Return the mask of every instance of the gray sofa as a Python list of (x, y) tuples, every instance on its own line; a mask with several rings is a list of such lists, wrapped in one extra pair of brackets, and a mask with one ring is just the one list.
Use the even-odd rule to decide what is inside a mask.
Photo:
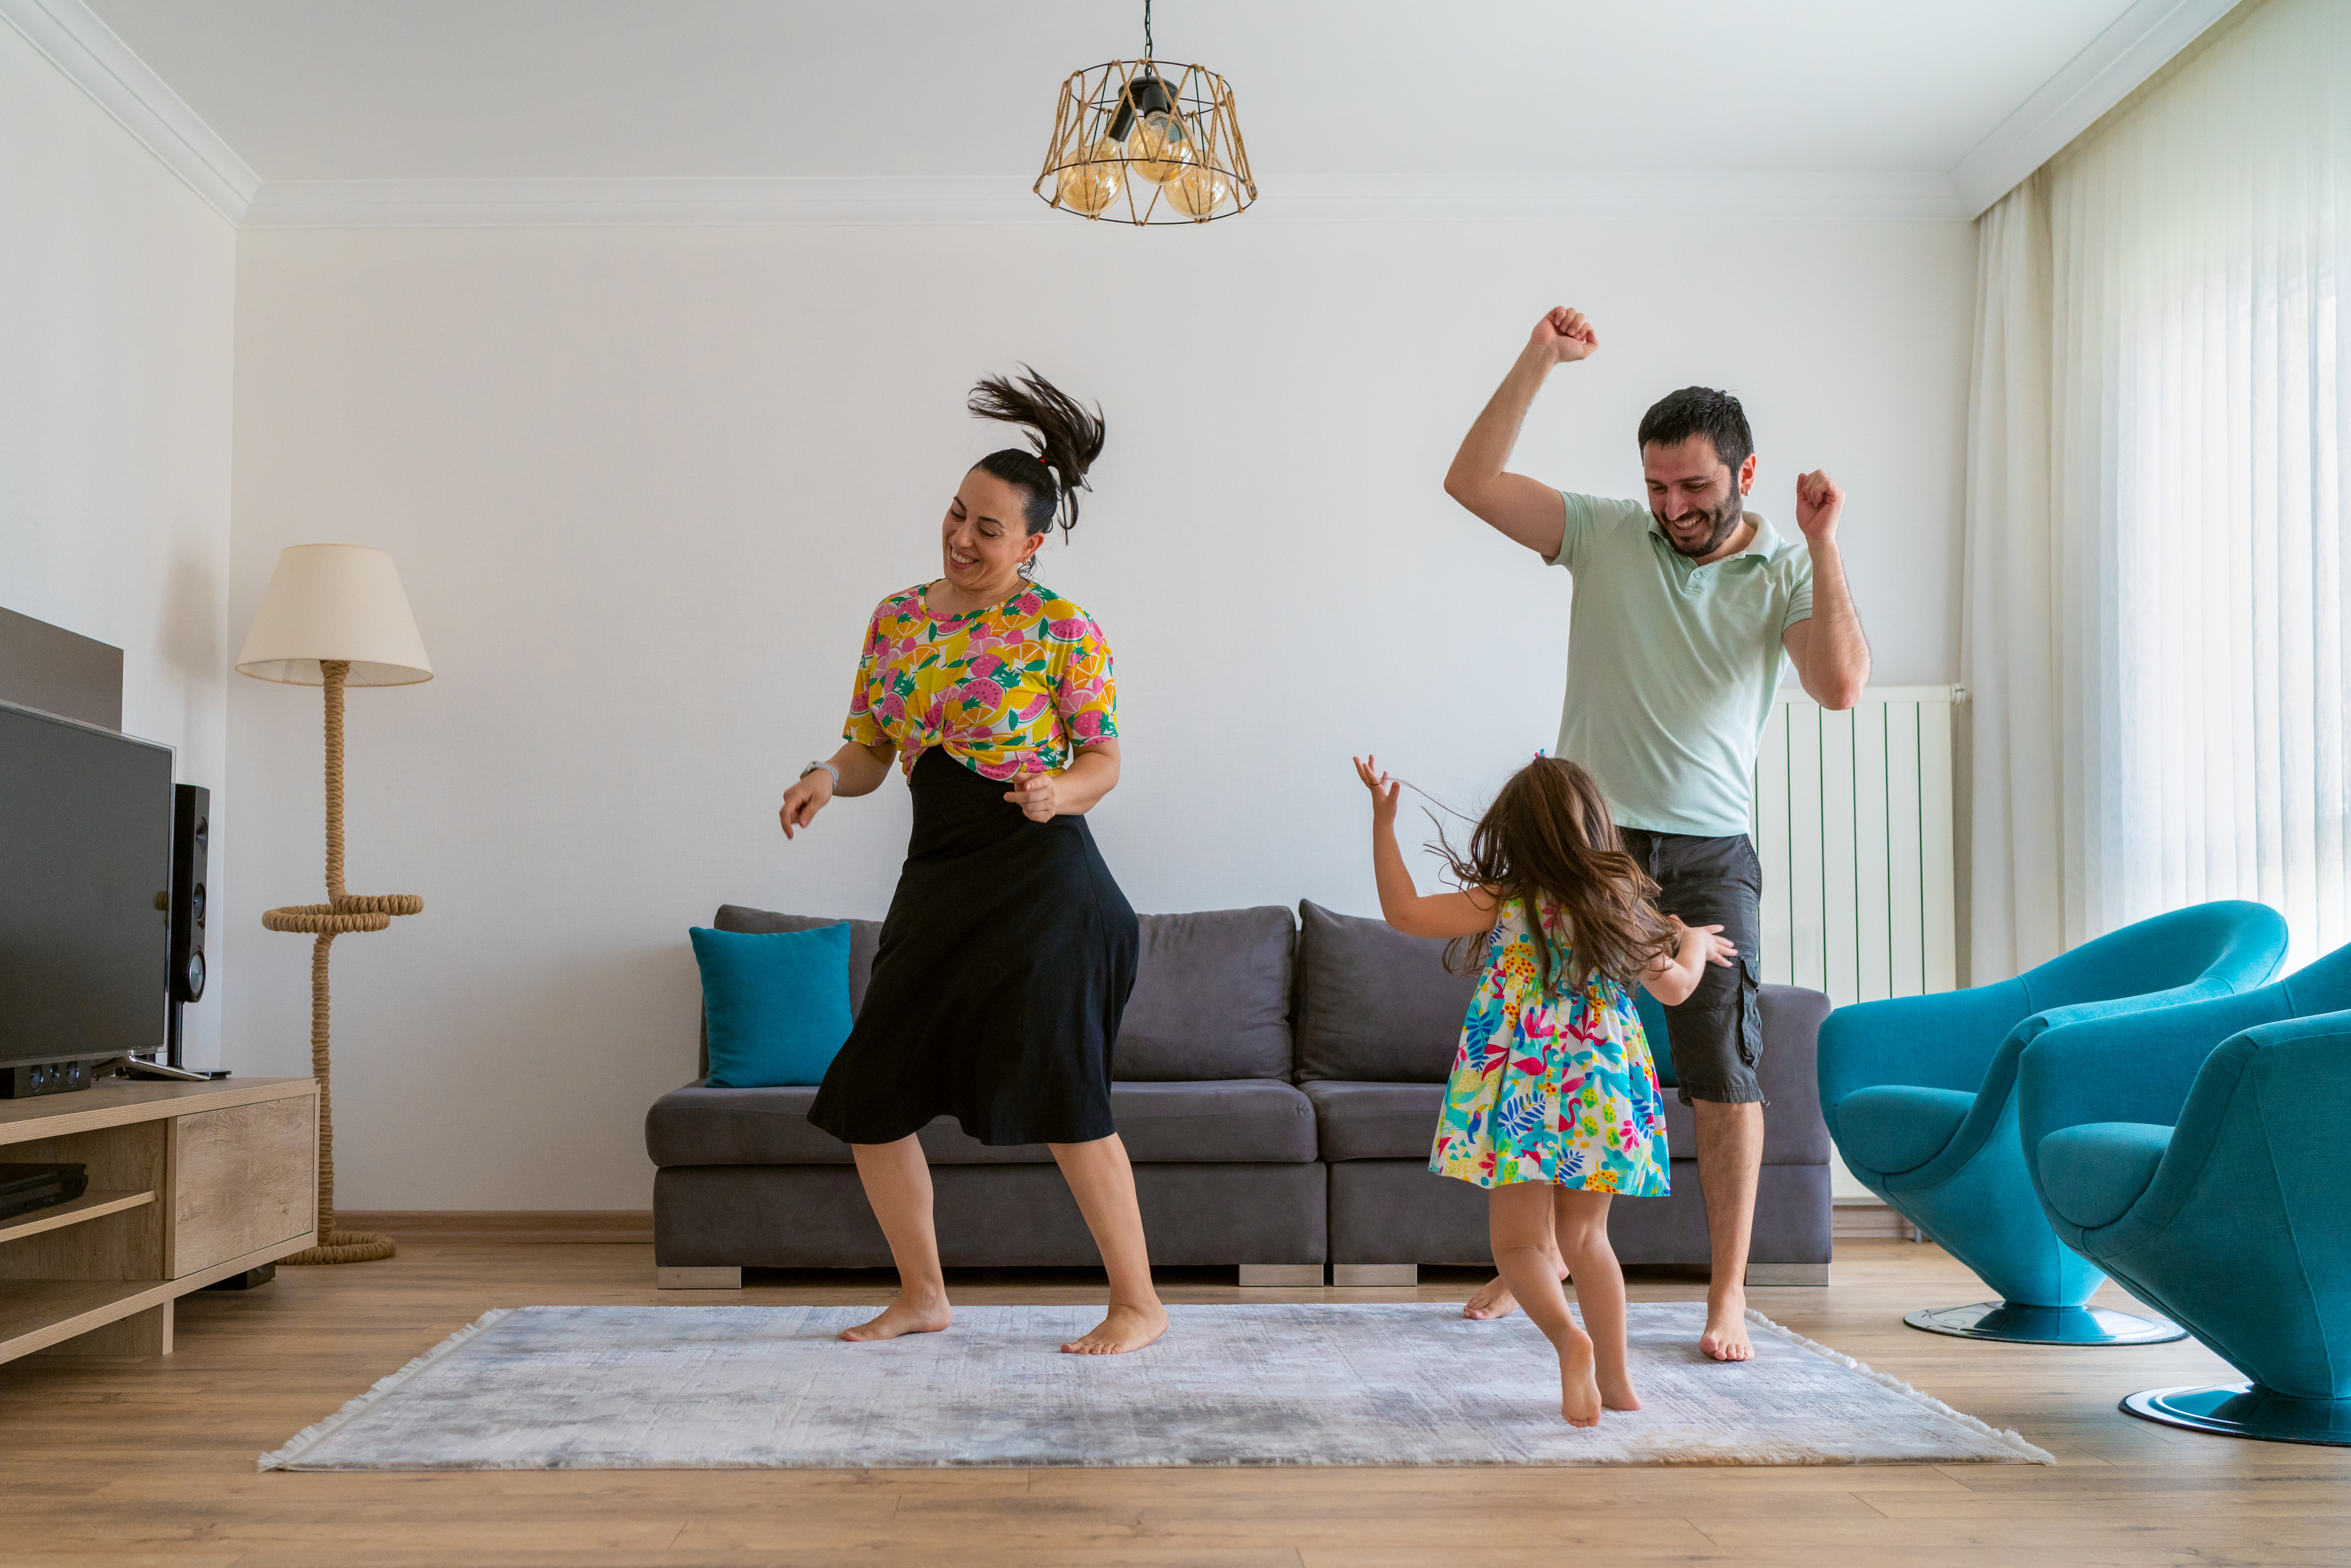
[[(1281, 907), (1143, 916), (1139, 974), (1114, 1055), (1113, 1113), (1135, 1168), (1138, 1196), (1155, 1264), (1239, 1266), (1245, 1285), (1321, 1283), (1328, 1263), (1338, 1284), (1410, 1284), (1420, 1264), (1487, 1264), (1486, 1197), (1477, 1189), (1426, 1169), (1442, 1092), (1473, 982), (1443, 967), (1442, 945), (1305, 903), (1296, 917)], [(862, 1197), (848, 1147), (807, 1124), (814, 1088), (712, 1088), (698, 1081), (663, 1096), (648, 1112), (658, 1281), (668, 1288), (731, 1288), (744, 1268), (884, 1268), (889, 1249)], [(1766, 1143), (1749, 1279), (1755, 1283), (1825, 1283), (1830, 1256), (1829, 1141), (1817, 1103), (1813, 1048), (1827, 998), (1796, 988), (1764, 987)], [(942, 1260), (948, 1266), (1097, 1266), (1099, 1257), (1044, 1146), (986, 1147), (943, 1118), (920, 1133), (932, 1166)], [(1708, 1259), (1690, 1113), (1667, 1092), (1672, 1196), (1614, 1205), (1611, 1239), (1626, 1263), (1705, 1264)], [(803, 930), (835, 921), (725, 905), (714, 921), (722, 931)], [(878, 923), (850, 921), (852, 1007), (861, 1003), (878, 938)], [(1657, 1050), (1661, 1074), (1670, 1080), (1669, 1046)]]

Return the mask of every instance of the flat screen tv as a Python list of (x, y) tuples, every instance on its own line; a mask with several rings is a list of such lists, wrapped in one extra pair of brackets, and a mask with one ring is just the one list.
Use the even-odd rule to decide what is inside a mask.
[(99, 1058), (161, 1050), (167, 1026), (168, 913), (161, 904), (169, 886), (172, 804), (172, 753), (169, 748), (14, 705), (0, 702), (0, 1066)]

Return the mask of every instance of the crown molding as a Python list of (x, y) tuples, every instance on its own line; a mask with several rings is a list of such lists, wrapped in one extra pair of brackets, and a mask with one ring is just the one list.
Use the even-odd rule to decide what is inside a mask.
[(254, 170), (80, 0), (0, 0), (0, 16), (195, 193), (233, 225), (241, 222), (262, 183)]
[[(262, 183), (243, 222), (249, 228), (700, 225), (969, 225), (1067, 223), (1016, 177), (809, 176), (755, 178), (276, 181)], [(1343, 223), (1679, 219), (1698, 208), (1712, 218), (1750, 221), (1784, 218), (1960, 221), (1968, 216), (1948, 175), (1932, 173), (1292, 175), (1268, 183), (1249, 221)]]
[(2137, 0), (1951, 169), (1951, 177), (1970, 220), (1990, 207), (2140, 86), (2238, 4), (2238, 0)]

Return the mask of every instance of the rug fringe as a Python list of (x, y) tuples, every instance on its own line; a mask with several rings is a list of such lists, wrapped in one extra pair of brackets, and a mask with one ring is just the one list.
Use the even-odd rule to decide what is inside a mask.
[(291, 1468), (291, 1462), (302, 1452), (342, 1427), (420, 1371), (451, 1353), (517, 1309), (495, 1309), (378, 1382), (331, 1416), (303, 1429), (279, 1449), (258, 1457), (257, 1471)]
[(2055, 1465), (2054, 1456), (2034, 1445), (2012, 1429), (1995, 1428), (1985, 1422), (1839, 1351), (1802, 1335), (1750, 1308), (1745, 1312), (1748, 1322), (1765, 1327), (1806, 1349), (2016, 1451), (2038, 1464)]

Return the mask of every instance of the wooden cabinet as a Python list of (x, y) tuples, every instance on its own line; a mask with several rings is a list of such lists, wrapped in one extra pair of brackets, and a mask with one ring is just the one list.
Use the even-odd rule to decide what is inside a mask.
[(278, 1079), (204, 1083), (109, 1080), (86, 1092), (0, 1103), (0, 1162), (79, 1162), (88, 1167), (90, 1190), (73, 1203), (0, 1221), (0, 1362), (57, 1346), (63, 1354), (169, 1354), (172, 1302), (178, 1296), (315, 1244), (318, 1086), (309, 1079)]

